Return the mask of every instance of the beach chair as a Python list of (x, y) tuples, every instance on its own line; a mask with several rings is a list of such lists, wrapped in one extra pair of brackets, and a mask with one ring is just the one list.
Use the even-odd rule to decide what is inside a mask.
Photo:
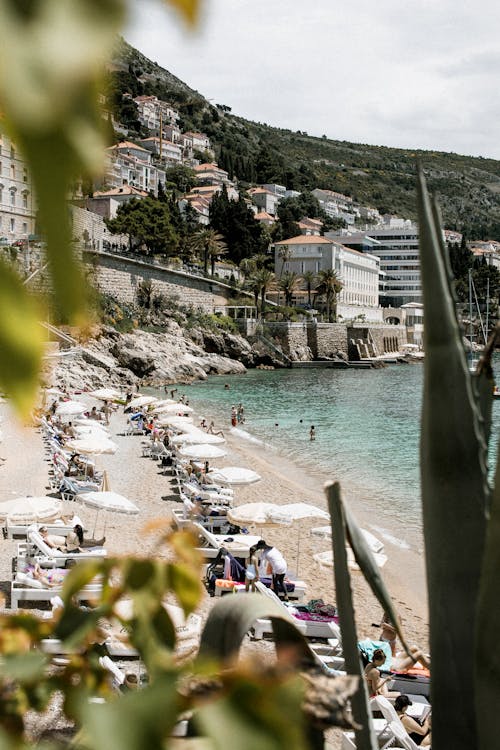
[(214, 534), (197, 522), (193, 522), (189, 525), (199, 537), (199, 544), (196, 548), (203, 556), (207, 562), (216, 558), (222, 546), (235, 557), (240, 558), (247, 558), (249, 555), (249, 549), (260, 541), (261, 537), (247, 534), (238, 534), (229, 536), (222, 534)]
[[(289, 606), (280, 599), (272, 590), (268, 588), (260, 581), (255, 583), (257, 591), (271, 598), (281, 606), (293, 620), (294, 623), (307, 638), (316, 638), (335, 639), (340, 643), (341, 638), (339, 626), (333, 621), (324, 621), (318, 622), (314, 621), (302, 620), (294, 616), (294, 608)], [(252, 626), (253, 636), (256, 640), (260, 640), (267, 634), (272, 634), (272, 627), (271, 620), (263, 618), (258, 618)]]
[[(32, 578), (18, 571), (11, 583), (11, 609), (18, 609), (21, 602), (42, 602), (49, 603), (56, 596), (61, 594), (62, 586), (56, 587), (46, 587), (42, 582)], [(80, 591), (76, 593), (75, 597), (79, 602), (86, 601), (90, 601), (95, 598), (100, 594), (102, 587), (102, 583), (96, 582), (83, 587)]]
[(56, 567), (60, 565), (64, 566), (69, 559), (77, 562), (82, 560), (99, 558), (107, 555), (107, 550), (101, 547), (90, 548), (83, 552), (78, 553), (62, 552), (47, 545), (37, 530), (28, 533), (28, 542), (25, 544), (21, 543), (18, 547), (18, 556), (33, 559), (45, 567)]
[(11, 522), (7, 517), (4, 529), (4, 538), (12, 539), (17, 538), (22, 538), (27, 539), (28, 535), (31, 531), (38, 531), (43, 525), (50, 535), (58, 535), (66, 537), (69, 532), (73, 530), (74, 526), (77, 524), (81, 525), (84, 532), (87, 530), (79, 517), (75, 516), (68, 524), (64, 523), (61, 518), (59, 523), (57, 518), (49, 523), (38, 523), (32, 524)]

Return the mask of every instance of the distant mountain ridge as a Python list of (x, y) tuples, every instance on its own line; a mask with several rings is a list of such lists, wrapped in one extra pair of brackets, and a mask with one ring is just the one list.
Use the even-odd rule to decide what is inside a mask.
[(332, 140), (324, 136), (320, 138), (247, 120), (232, 114), (228, 106), (211, 104), (198, 92), (121, 39), (117, 47), (111, 70), (115, 86), (136, 96), (140, 93), (153, 94), (170, 101), (180, 109), (182, 128), (200, 130), (210, 136), (218, 163), (244, 185), (279, 182), (290, 189), (310, 190), (316, 187), (329, 189), (349, 195), (361, 204), (375, 207), (383, 213), (393, 213), (408, 218), (416, 219), (416, 190), (415, 172), (417, 160), (422, 163), (430, 190), (437, 194), (446, 227), (464, 232), (468, 239), (500, 239), (500, 160), (432, 151), (402, 149)]

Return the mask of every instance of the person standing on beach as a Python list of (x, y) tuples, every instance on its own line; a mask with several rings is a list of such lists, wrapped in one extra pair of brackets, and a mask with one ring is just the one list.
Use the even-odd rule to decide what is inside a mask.
[(231, 423), (232, 427), (236, 427), (237, 425), (237, 411), (235, 405), (232, 405), (231, 410)]
[(287, 564), (285, 559), (278, 549), (269, 545), (261, 539), (254, 548), (263, 551), (262, 560), (268, 563), (271, 569), (272, 581), (272, 589), (277, 596), (282, 592), (284, 601), (288, 601), (288, 594), (284, 580), (287, 570)]
[(313, 424), (310, 428), (310, 433), (309, 431), (310, 437), (310, 441), (314, 441), (315, 439), (315, 428)]
[(244, 408), (242, 404), (243, 403), (239, 403), (237, 410), (237, 419), (238, 423), (243, 424), (245, 420), (244, 419)]
[(259, 579), (258, 568), (258, 559), (256, 553), (256, 547), (252, 546), (249, 550), (249, 556), (246, 562), (245, 579), (245, 589), (247, 593), (251, 587), (252, 592), (255, 592), (256, 589), (255, 584)]

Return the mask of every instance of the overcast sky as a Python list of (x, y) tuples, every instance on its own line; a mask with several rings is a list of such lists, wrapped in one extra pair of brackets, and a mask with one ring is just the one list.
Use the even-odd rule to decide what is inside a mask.
[(500, 3), (490, 0), (352, 0), (348, 3), (325, 0), (203, 0), (204, 11), (198, 31), (190, 34), (176, 15), (155, 0), (141, 0), (124, 36), (131, 44), (214, 102), (231, 106), (234, 113), (249, 119), (335, 139), (381, 145), (441, 150), (500, 158), (500, 49), (498, 38), (500, 27)]

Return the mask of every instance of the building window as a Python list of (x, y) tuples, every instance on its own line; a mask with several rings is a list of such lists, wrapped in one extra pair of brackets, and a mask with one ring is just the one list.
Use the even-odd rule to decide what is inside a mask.
[(16, 219), (12, 218), (10, 220), (10, 232), (13, 233), (14, 233), (15, 229), (15, 220)]
[(11, 159), (15, 159), (16, 157), (16, 155), (15, 148), (12, 146), (11, 145), (10, 156)]
[(22, 202), (23, 208), (27, 209), (28, 207), (28, 194), (25, 190), (22, 195)]
[(11, 179), (15, 179), (15, 165), (12, 164), (10, 168), (10, 175)]
[(28, 232), (28, 227), (26, 222), (23, 222), (22, 226), (22, 230), (23, 234), (27, 234)]
[(16, 203), (15, 196), (16, 195), (15, 190), (11, 190), (10, 193), (10, 204), (14, 207)]

